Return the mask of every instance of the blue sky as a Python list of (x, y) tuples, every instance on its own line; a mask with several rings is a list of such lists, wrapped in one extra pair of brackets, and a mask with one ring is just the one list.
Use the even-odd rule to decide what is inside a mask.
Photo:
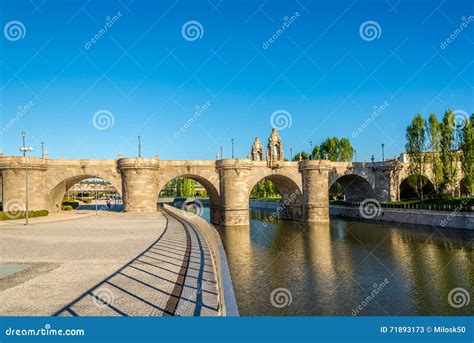
[[(27, 131), (29, 144), (40, 154), (40, 142), (44, 141), (52, 158), (116, 158), (119, 149), (126, 156), (136, 156), (137, 135), (142, 135), (143, 155), (153, 157), (158, 150), (162, 159), (214, 159), (220, 146), (224, 146), (224, 157), (230, 157), (230, 139), (234, 137), (236, 156), (245, 157), (256, 135), (265, 142), (272, 128), (271, 117), (274, 112), (291, 121), (284, 123), (281, 132), (286, 153), (309, 148), (309, 142), (319, 143), (328, 136), (351, 137), (359, 160), (369, 160), (371, 155), (381, 158), (380, 143), (385, 143), (387, 157), (396, 156), (404, 149), (404, 130), (415, 113), (442, 115), (447, 108), (473, 113), (474, 52), (474, 16), (473, 1), (318, 1), (314, 0), (284, 1), (98, 1), (0, 0), (0, 18), (4, 33), (0, 38), (0, 100), (1, 122), (0, 148), (6, 155), (18, 155), (22, 130)], [(198, 22), (199, 37), (182, 35), (182, 27), (190, 21)], [(360, 34), (361, 24), (375, 21), (376, 37)], [(21, 40), (5, 29), (12, 21), (20, 21)], [(103, 114), (114, 122), (94, 122), (94, 118)], [(17, 110), (30, 102), (33, 106), (19, 115)], [(374, 117), (374, 108), (385, 104), (384, 109)], [(442, 43), (454, 33), (453, 40), (441, 47)], [(370, 124), (354, 135), (370, 117)], [(461, 32), (455, 33), (463, 22), (467, 23)], [(98, 33), (112, 21), (106, 32)], [(90, 43), (96, 33), (100, 39)], [(274, 41), (264, 46), (273, 35)], [(281, 31), (286, 19), (289, 24)]]

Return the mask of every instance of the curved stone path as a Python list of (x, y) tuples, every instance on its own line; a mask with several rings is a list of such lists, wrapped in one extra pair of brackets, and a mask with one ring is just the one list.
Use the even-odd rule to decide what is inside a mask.
[(219, 315), (218, 292), (212, 259), (206, 241), (196, 228), (188, 222), (161, 208), (161, 210), (166, 219), (166, 227), (156, 241), (147, 249), (134, 259), (58, 312), (56, 315), (65, 316), (212, 316)]

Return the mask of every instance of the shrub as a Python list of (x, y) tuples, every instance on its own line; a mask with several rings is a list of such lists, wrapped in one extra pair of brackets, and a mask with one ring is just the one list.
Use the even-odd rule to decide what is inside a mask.
[[(25, 218), (26, 214), (27, 213), (23, 211), (5, 212), (1, 211), (3, 212), (0, 212), (0, 220), (5, 220), (18, 219)], [(29, 211), (28, 214), (29, 218), (39, 217), (44, 216), (46, 216), (50, 213), (46, 210), (39, 210), (37, 211)]]
[(79, 205), (79, 202), (75, 201), (63, 201), (62, 203), (62, 207), (70, 206), (72, 209), (76, 209)]
[(90, 199), (83, 199), (83, 202), (87, 204), (91, 204), (92, 202), (92, 200)]
[(70, 211), (74, 210), (73, 206), (69, 205), (64, 205), (66, 206), (62, 206), (62, 210), (66, 211)]

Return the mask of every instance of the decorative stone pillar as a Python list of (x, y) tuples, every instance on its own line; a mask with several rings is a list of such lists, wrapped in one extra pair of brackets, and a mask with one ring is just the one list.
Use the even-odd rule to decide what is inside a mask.
[(124, 212), (135, 212), (139, 213), (148, 212), (155, 212), (157, 209), (158, 187), (158, 178), (159, 162), (157, 159), (143, 158), (124, 158), (117, 161), (117, 167), (122, 175), (122, 183), (124, 207)]
[(303, 184), (303, 220), (311, 222), (329, 222), (329, 179), (330, 161), (322, 160), (311, 160), (309, 161), (303, 161), (299, 163), (299, 169), (302, 174)]
[(248, 189), (249, 187), (248, 182), (249, 176), (252, 166), (247, 159), (227, 159), (215, 162), (220, 175), (221, 211), (221, 225), (228, 226), (246, 226), (250, 224), (249, 215), (249, 206)]
[(5, 157), (0, 160), (0, 167), (2, 175), (3, 211), (24, 211), (26, 208), (26, 196), (25, 173), (25, 162), (28, 161), (28, 202), (30, 211), (47, 209), (46, 200), (45, 173), (47, 166), (41, 158), (36, 158), (26, 157), (27, 161), (22, 157)]

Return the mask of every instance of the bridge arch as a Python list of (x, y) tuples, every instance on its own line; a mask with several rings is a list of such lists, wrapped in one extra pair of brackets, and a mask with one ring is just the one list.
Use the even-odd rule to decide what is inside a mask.
[(271, 173), (270, 175), (264, 176), (259, 179), (253, 178), (249, 184), (247, 198), (250, 199), (252, 191), (259, 182), (265, 180), (271, 181), (276, 187), (281, 196), (281, 204), (277, 211), (279, 216), (284, 219), (302, 220), (303, 212), (302, 206), (303, 202), (303, 197), (301, 185), (298, 179), (296, 180), (292, 177), (288, 175)]
[[(416, 182), (416, 177), (420, 174), (411, 174), (405, 176), (401, 181), (399, 187), (400, 200), (417, 198), (420, 196), (417, 191), (413, 183)], [(435, 188), (433, 183), (429, 177), (425, 175), (421, 175), (424, 184), (423, 189), (423, 196), (424, 198), (432, 196), (435, 192)]]
[(199, 183), (206, 191), (209, 197), (210, 217), (212, 223), (219, 223), (221, 218), (221, 199), (218, 186), (217, 179), (214, 175), (210, 175), (210, 177), (205, 176), (191, 173), (178, 173), (164, 175), (160, 177), (158, 184), (158, 189), (157, 198), (159, 195), (170, 181), (180, 178), (185, 178), (193, 180)]
[(334, 189), (339, 184), (345, 197), (344, 201), (348, 201), (359, 202), (371, 198), (375, 198), (376, 196), (374, 189), (370, 183), (365, 177), (355, 174), (347, 174), (343, 175), (337, 175), (333, 176), (330, 180), (329, 189)]
[(85, 174), (75, 175), (67, 177), (56, 179), (49, 181), (46, 187), (48, 191), (46, 198), (46, 205), (48, 210), (53, 211), (57, 211), (61, 210), (62, 201), (68, 190), (72, 188), (76, 184), (84, 180), (94, 178), (101, 179), (109, 183), (116, 189), (118, 193), (122, 194), (122, 187), (121, 180), (115, 177), (105, 174), (99, 173), (97, 174)]

